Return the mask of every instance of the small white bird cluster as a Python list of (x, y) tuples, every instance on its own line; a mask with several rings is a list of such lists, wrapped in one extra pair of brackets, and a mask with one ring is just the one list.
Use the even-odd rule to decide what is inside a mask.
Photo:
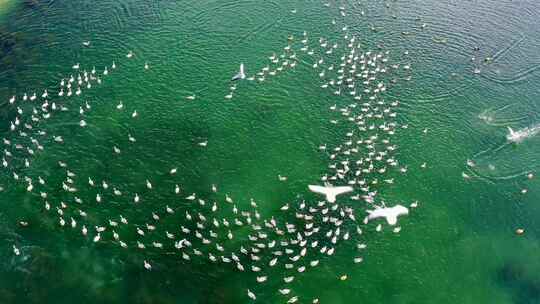
[[(97, 73), (95, 66), (89, 71), (81, 70), (81, 66), (78, 62), (72, 68), (77, 72), (77, 76), (72, 75), (59, 81), (56, 94), (49, 94), (52, 90), (45, 88), (39, 96), (36, 92), (31, 94), (25, 93), (21, 96), (14, 95), (9, 98), (9, 104), (16, 109), (16, 117), (8, 124), (12, 135), (10, 139), (4, 138), (2, 142), (5, 146), (2, 161), (2, 167), (13, 169), (13, 175), (16, 180), (18, 176), (15, 171), (21, 164), (11, 162), (22, 158), (25, 169), (31, 166), (30, 158), (35, 157), (36, 153), (44, 150), (43, 142), (50, 141), (61, 144), (65, 142), (61, 135), (48, 134), (43, 127), (44, 122), (51, 119), (56, 114), (71, 111), (69, 104), (73, 104), (73, 98), (82, 94), (84, 90), (90, 89), (96, 84), (101, 84), (104, 77), (109, 74), (109, 68), (105, 67), (102, 73)], [(78, 124), (82, 127), (87, 127), (87, 123), (84, 118), (86, 113), (92, 109), (89, 101), (85, 101), (78, 106), (80, 120)], [(114, 60), (110, 70), (117, 69)]]

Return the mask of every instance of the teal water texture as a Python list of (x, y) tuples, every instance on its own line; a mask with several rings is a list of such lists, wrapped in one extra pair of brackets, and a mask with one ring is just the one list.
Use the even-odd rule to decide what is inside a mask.
[[(397, 136), (398, 158), (410, 170), (380, 191), (388, 201), (407, 204), (418, 199), (419, 207), (400, 220), (401, 233), (367, 231), (362, 237), (368, 245), (360, 265), (350, 263), (358, 250), (346, 244), (339, 253), (292, 286), (301, 299), (319, 298), (322, 303), (540, 303), (539, 180), (525, 177), (539, 167), (540, 138), (532, 137), (517, 145), (506, 144), (506, 127), (523, 128), (539, 123), (540, 37), (540, 5), (535, 1), (345, 1), (326, 7), (319, 1), (108, 1), (13, 1), (9, 8), (0, 0), (0, 117), (2, 138), (11, 136), (8, 126), (17, 113), (7, 102), (12, 95), (55, 87), (60, 79), (73, 73), (72, 64), (101, 69), (115, 60), (119, 68), (101, 85), (76, 100), (93, 105), (86, 117), (90, 127), (79, 133), (77, 111), (68, 112), (47, 122), (42, 129), (64, 138), (65, 144), (50, 144), (23, 174), (43, 176), (50, 183), (62, 181), (66, 175), (56, 162), (63, 160), (80, 175), (140, 192), (145, 205), (136, 211), (113, 200), (102, 208), (101, 219), (127, 215), (134, 221), (175, 200), (170, 190), (178, 183), (189, 192), (208, 193), (212, 183), (245, 205), (254, 197), (262, 215), (279, 217), (278, 207), (298, 197), (311, 197), (305, 185), (316, 182), (328, 164), (318, 145), (337, 143), (339, 131), (328, 123), (335, 97), (320, 88), (317, 76), (307, 64), (267, 80), (263, 86), (241, 81), (232, 100), (224, 99), (239, 63), (245, 63), (248, 74), (265, 66), (265, 58), (285, 47), (288, 35), (336, 38), (341, 34), (332, 19), (348, 25), (367, 50), (383, 46), (397, 61), (412, 64), (413, 79), (399, 83), (387, 92), (402, 103), (399, 120), (410, 126)], [(25, 183), (16, 183), (5, 169), (0, 178), (0, 237), (0, 303), (248, 303), (245, 288), (256, 289), (260, 303), (286, 303), (276, 290), (279, 272), (269, 273), (269, 284), (253, 287), (253, 276), (200, 259), (187, 262), (173, 254), (151, 255), (105, 243), (94, 243), (58, 225), (57, 218), (44, 212), (37, 194), (27, 193)], [(148, 192), (143, 183), (151, 175), (157, 191)], [(153, 260), (153, 271), (146, 271), (142, 266), (143, 259)], [(122, 147), (121, 156), (110, 156), (113, 144)], [(137, 145), (129, 145), (125, 132), (136, 135)], [(128, 109), (123, 112), (114, 109), (120, 100)], [(12, 244), (21, 247), (22, 255), (13, 255)], [(173, 180), (167, 171), (174, 167), (179, 169)], [(525, 228), (524, 236), (515, 236), (515, 228)], [(129, 115), (135, 109), (140, 115), (134, 122)], [(340, 17), (339, 5), (346, 7), (347, 15)], [(60, 188), (50, 198), (63, 199)], [(81, 197), (90, 199), (96, 193), (82, 192)], [(125, 56), (130, 50), (136, 55), (129, 62)], [(29, 221), (29, 227), (19, 227), (20, 220)], [(287, 182), (279, 182), (277, 175), (288, 176)], [(91, 41), (90, 47), (82, 47), (82, 41)], [(343, 273), (348, 275), (346, 282), (338, 279)], [(469, 169), (467, 159), (477, 164)], [(207, 148), (197, 144), (208, 140)], [(472, 178), (463, 179), (462, 171)]]

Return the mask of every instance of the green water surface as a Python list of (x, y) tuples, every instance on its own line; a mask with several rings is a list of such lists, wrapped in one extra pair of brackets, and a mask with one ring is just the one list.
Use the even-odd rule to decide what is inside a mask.
[[(399, 161), (409, 167), (408, 174), (396, 176), (396, 183), (381, 190), (386, 200), (407, 205), (418, 199), (419, 207), (400, 220), (401, 233), (367, 231), (363, 237), (368, 245), (361, 265), (352, 265), (355, 248), (350, 245), (293, 285), (303, 304), (316, 297), (323, 303), (540, 303), (540, 206), (539, 179), (526, 179), (525, 174), (539, 168), (540, 138), (532, 137), (517, 145), (506, 145), (506, 127), (521, 128), (539, 123), (540, 5), (537, 1), (484, 0), (472, 1), (332, 1), (328, 8), (320, 1), (235, 0), (201, 1), (114, 0), (26, 1), (0, 1), (0, 136), (9, 137), (9, 123), (15, 116), (15, 109), (6, 102), (12, 96), (55, 87), (61, 78), (70, 76), (73, 64), (101, 69), (115, 60), (119, 68), (102, 84), (76, 100), (90, 102), (92, 109), (86, 118), (91, 127), (79, 133), (77, 110), (56, 117), (42, 127), (50, 133), (64, 136), (65, 145), (49, 145), (24, 174), (40, 174), (50, 182), (60, 182), (65, 176), (56, 161), (65, 160), (78, 174), (139, 191), (147, 205), (139, 214), (114, 201), (103, 208), (102, 217), (128, 213), (134, 220), (175, 199), (169, 193), (176, 183), (189, 192), (208, 193), (211, 183), (246, 205), (254, 197), (264, 216), (278, 215), (279, 206), (300, 196), (311, 197), (305, 185), (316, 182), (326, 170), (327, 158), (318, 151), (319, 144), (338, 142), (338, 130), (327, 122), (333, 117), (328, 108), (336, 97), (320, 88), (318, 77), (307, 64), (267, 80), (263, 86), (241, 81), (232, 100), (223, 99), (229, 91), (229, 79), (242, 61), (249, 73), (265, 66), (266, 58), (284, 47), (290, 34), (300, 38), (304, 30), (316, 41), (318, 37), (337, 38), (342, 34), (332, 19), (347, 25), (367, 49), (390, 49), (392, 59), (412, 65), (413, 78), (396, 84), (387, 94), (401, 101), (399, 121), (410, 125), (396, 137)], [(250, 303), (244, 292), (253, 286), (253, 277), (203, 260), (187, 262), (173, 255), (145, 256), (143, 252), (102, 243), (96, 244), (57, 226), (57, 218), (44, 214), (36, 194), (31, 194), (6, 171), (0, 171), (0, 223), (0, 303)], [(256, 287), (260, 303), (285, 303), (277, 293), (278, 272), (265, 285)], [(149, 176), (164, 189), (147, 194), (143, 181)], [(141, 267), (143, 259), (155, 261), (151, 273)], [(112, 145), (122, 145), (122, 156), (111, 156)], [(136, 135), (138, 144), (129, 146), (126, 131)], [(120, 100), (130, 109), (123, 112), (114, 110)], [(22, 256), (13, 256), (12, 244), (20, 246)], [(514, 233), (515, 228), (525, 228), (525, 234), (519, 238)], [(345, 6), (348, 15), (341, 17), (337, 6)], [(140, 116), (133, 122), (129, 114), (136, 109)], [(23, 229), (17, 222), (26, 219), (31, 225)], [(466, 159), (474, 160), (477, 167), (467, 168)], [(173, 181), (167, 170), (179, 168)], [(287, 183), (279, 182), (277, 174), (289, 177)], [(125, 56), (130, 50), (136, 55), (129, 62)], [(479, 118), (482, 113), (491, 117), (489, 123)], [(206, 149), (196, 144), (208, 140)], [(337, 278), (347, 272), (346, 282)], [(60, 199), (60, 190), (50, 195)], [(195, 93), (193, 102), (184, 98)], [(463, 179), (462, 171), (474, 178)], [(91, 47), (81, 46), (89, 39)]]

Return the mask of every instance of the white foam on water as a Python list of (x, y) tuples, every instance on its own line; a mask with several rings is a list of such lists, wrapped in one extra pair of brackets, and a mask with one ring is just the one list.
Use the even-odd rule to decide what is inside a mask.
[(518, 130), (514, 130), (510, 127), (508, 127), (508, 133), (506, 137), (509, 142), (518, 143), (519, 143), (540, 133), (540, 124), (537, 124), (532, 126), (523, 128)]

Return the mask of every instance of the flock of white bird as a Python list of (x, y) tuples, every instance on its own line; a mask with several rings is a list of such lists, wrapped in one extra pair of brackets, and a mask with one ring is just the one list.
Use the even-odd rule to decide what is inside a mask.
[[(9, 126), (10, 132), (3, 140), (2, 166), (13, 179), (23, 184), (29, 192), (37, 195), (41, 208), (57, 219), (58, 226), (78, 233), (93, 243), (103, 242), (126, 249), (156, 252), (174, 252), (182, 260), (204, 259), (225, 265), (240, 272), (256, 273), (255, 286), (245, 292), (253, 300), (257, 299), (257, 286), (271, 280), (280, 286), (277, 291), (291, 304), (300, 300), (291, 287), (292, 282), (327, 260), (339, 250), (342, 242), (356, 242), (357, 252), (351, 263), (363, 262), (362, 251), (367, 247), (360, 237), (372, 220), (383, 217), (395, 233), (399, 233), (398, 217), (410, 213), (408, 208), (397, 203), (389, 207), (379, 195), (381, 185), (394, 184), (394, 179), (386, 175), (392, 170), (396, 175), (406, 174), (408, 167), (400, 163), (396, 156), (398, 148), (393, 139), (398, 132), (408, 127), (396, 121), (400, 101), (386, 98), (385, 93), (391, 80), (408, 79), (411, 75), (411, 65), (391, 63), (389, 50), (364, 50), (359, 39), (344, 25), (338, 38), (311, 37), (306, 31), (297, 37), (291, 35), (282, 50), (275, 51), (259, 71), (251, 74), (241, 65), (239, 73), (232, 78), (231, 92), (224, 98), (231, 99), (238, 83), (245, 81), (261, 82), (303, 64), (320, 77), (320, 88), (328, 90), (333, 102), (325, 106), (334, 114), (329, 123), (345, 131), (339, 145), (321, 144), (319, 150), (328, 156), (328, 171), (306, 189), (320, 195), (311, 200), (304, 199), (282, 205), (276, 215), (265, 219), (258, 210), (259, 202), (242, 198), (237, 200), (226, 193), (220, 193), (217, 185), (208, 185), (211, 195), (192, 193), (177, 184), (171, 188), (152, 182), (152, 177), (140, 181), (147, 191), (168, 191), (179, 198), (177, 202), (158, 207), (142, 222), (120, 215), (104, 219), (99, 209), (112, 197), (136, 209), (147, 203), (143, 194), (88, 176), (82, 176), (65, 161), (58, 160), (58, 173), (66, 176), (59, 184), (50, 184), (41, 176), (24, 175), (26, 170), (48, 145), (60, 145), (64, 143), (62, 136), (48, 133), (42, 127), (47, 120), (65, 111), (80, 111), (79, 128), (93, 128), (85, 119), (85, 113), (92, 110), (91, 103), (74, 98), (107, 80), (119, 68), (115, 62), (98, 72), (95, 67), (86, 72), (79, 63), (73, 65), (74, 74), (61, 80), (57, 87), (10, 97), (8, 102), (17, 112)], [(152, 271), (153, 260), (147, 257), (141, 266)], [(63, 200), (50, 199), (50, 192), (63, 192)], [(177, 167), (166, 168), (172, 181), (177, 174)], [(127, 107), (120, 101), (111, 111), (125, 111)], [(114, 145), (110, 155), (122, 154), (122, 146)], [(130, 109), (129, 119), (136, 119), (140, 113)], [(129, 132), (126, 136), (132, 145), (138, 142)], [(22, 250), (13, 244), (14, 255), (20, 255)], [(136, 55), (129, 51), (124, 61), (128, 61)], [(379, 222), (373, 229), (380, 232), (384, 226)], [(348, 274), (338, 274), (337, 279), (346, 280)], [(279, 176), (280, 181), (287, 182), (287, 177)], [(208, 145), (206, 141), (197, 144), (202, 147)], [(319, 303), (318, 298), (312, 298), (311, 303)], [(197, 98), (193, 95), (185, 98), (192, 100)], [(417, 201), (407, 207), (417, 207)], [(24, 227), (30, 223), (20, 221)], [(339, 11), (344, 15), (345, 7)]]

